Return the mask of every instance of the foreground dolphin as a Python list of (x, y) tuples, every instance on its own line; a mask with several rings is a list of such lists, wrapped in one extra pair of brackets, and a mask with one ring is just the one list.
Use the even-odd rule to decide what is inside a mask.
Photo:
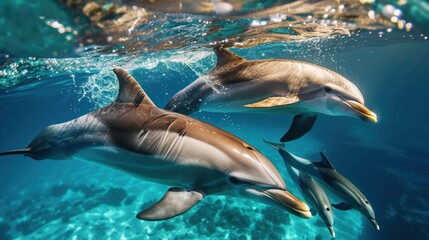
[(334, 218), (331, 203), (326, 193), (320, 185), (315, 181), (311, 177), (304, 173), (299, 171), (286, 163), (286, 168), (293, 181), (295, 182), (307, 203), (312, 207), (310, 210), (313, 215), (319, 214), (325, 224), (333, 237), (335, 238), (335, 231), (333, 226)]
[(248, 61), (226, 49), (218, 47), (214, 49), (217, 56), (217, 65), (206, 75), (199, 78), (185, 88), (174, 95), (167, 105), (165, 109), (185, 114), (190, 114), (199, 110), (214, 112), (251, 112), (277, 114), (289, 113), (296, 114), (289, 130), (281, 139), (282, 142), (294, 140), (306, 134), (313, 126), (318, 113), (334, 116), (346, 116), (359, 118), (371, 122), (377, 122), (377, 115), (364, 106), (364, 100), (360, 91), (353, 83), (337, 73), (313, 64), (289, 60), (260, 60)]
[(114, 102), (105, 107), (67, 122), (49, 126), (38, 135), (27, 148), (0, 153), (0, 155), (23, 154), (36, 160), (49, 159), (76, 159), (91, 162), (123, 171), (140, 178), (166, 185), (172, 186), (159, 202), (138, 214), (137, 218), (144, 220), (158, 220), (167, 219), (182, 214), (201, 201), (204, 196), (212, 194), (241, 197), (280, 207), (291, 213), (304, 218), (309, 218), (311, 214), (307, 205), (286, 190), (284, 181), (273, 164), (258, 151), (242, 140), (222, 130), (205, 123), (189, 117), (157, 108), (130, 74), (117, 67), (114, 71), (119, 81), (119, 94)]
[(334, 169), (331, 163), (326, 156), (321, 152), (322, 161), (318, 162), (314, 162), (294, 155), (285, 150), (283, 144), (272, 143), (267, 141), (264, 141), (270, 146), (278, 150), (287, 165), (289, 165), (307, 174), (316, 179), (320, 183), (327, 188), (339, 199), (344, 202), (337, 204), (331, 204), (336, 208), (342, 210), (348, 210), (353, 209), (357, 210), (370, 220), (371, 223), (379, 230), (380, 228), (375, 218), (374, 210), (368, 200), (364, 195), (354, 184)]

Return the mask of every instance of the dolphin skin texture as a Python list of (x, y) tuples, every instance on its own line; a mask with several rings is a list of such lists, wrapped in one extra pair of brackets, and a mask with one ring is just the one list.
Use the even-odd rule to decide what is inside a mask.
[(313, 126), (317, 118), (318, 113), (334, 116), (345, 116), (357, 118), (370, 122), (377, 122), (377, 115), (364, 106), (364, 99), (359, 89), (349, 80), (337, 73), (317, 65), (304, 62), (282, 59), (255, 60), (249, 61), (223, 47), (213, 48), (217, 56), (217, 65), (209, 72), (196, 80), (173, 96), (164, 109), (188, 115), (197, 111), (220, 112), (250, 112), (270, 114), (294, 114), (292, 125), (280, 141), (285, 142), (294, 140), (306, 134)]
[(115, 101), (107, 106), (67, 122), (50, 126), (43, 130), (30, 144), (27, 148), (0, 153), (0, 155), (23, 154), (36, 160), (51, 159), (75, 159), (93, 163), (118, 170), (141, 179), (167, 185), (171, 187), (159, 202), (139, 213), (136, 217), (143, 220), (161, 220), (171, 218), (184, 213), (208, 195), (222, 195), (249, 199), (277, 207), (302, 218), (309, 218), (311, 214), (307, 205), (286, 190), (285, 183), (274, 165), (252, 146), (231, 134), (208, 124), (187, 116), (157, 108), (132, 76), (123, 69), (117, 68), (113, 70), (119, 80), (119, 93)]

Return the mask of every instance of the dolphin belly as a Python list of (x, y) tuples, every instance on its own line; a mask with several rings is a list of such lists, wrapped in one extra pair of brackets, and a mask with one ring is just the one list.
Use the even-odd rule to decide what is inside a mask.
[(118, 147), (104, 146), (87, 148), (74, 155), (74, 159), (97, 164), (109, 168), (125, 172), (135, 177), (145, 180), (169, 186), (175, 186), (190, 189), (198, 187), (201, 188), (205, 186), (217, 185), (225, 179), (224, 174), (216, 169), (209, 169), (203, 166), (199, 166), (190, 162), (172, 161), (156, 155), (147, 155), (134, 152)]

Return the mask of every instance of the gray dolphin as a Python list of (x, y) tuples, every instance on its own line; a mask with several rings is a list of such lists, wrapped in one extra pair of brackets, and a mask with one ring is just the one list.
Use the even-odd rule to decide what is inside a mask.
[(251, 112), (275, 114), (291, 113), (295, 115), (291, 127), (281, 139), (282, 142), (290, 141), (301, 137), (311, 129), (319, 113), (334, 116), (346, 116), (358, 118), (371, 122), (377, 122), (377, 115), (364, 106), (364, 99), (358, 88), (351, 82), (344, 77), (330, 70), (313, 64), (290, 60), (260, 60), (248, 61), (225, 48), (215, 47), (215, 52), (217, 56), (217, 64), (210, 72), (196, 80), (185, 88), (175, 94), (166, 106), (165, 109), (185, 114), (190, 114), (199, 110), (214, 112)]
[(265, 141), (270, 146), (278, 150), (287, 165), (289, 165), (309, 175), (314, 178), (325, 187), (329, 189), (336, 197), (342, 201), (340, 204), (333, 204), (331, 205), (340, 210), (348, 210), (353, 209), (357, 210), (370, 220), (371, 223), (379, 230), (380, 228), (375, 218), (375, 214), (373, 209), (367, 198), (364, 195), (352, 182), (335, 170), (331, 163), (324, 153), (320, 152), (323, 161), (318, 162), (314, 162), (294, 155), (284, 149), (284, 145)]
[(310, 212), (311, 210), (312, 215), (316, 215), (318, 213), (327, 227), (333, 238), (335, 238), (335, 231), (333, 226), (334, 222), (334, 218), (331, 203), (326, 193), (320, 185), (308, 175), (304, 173), (299, 171), (286, 163), (286, 168), (288, 172), (292, 179), (298, 187), (303, 196), (306, 201), (311, 207)]
[(43, 130), (30, 144), (27, 148), (0, 153), (0, 155), (23, 154), (36, 160), (49, 159), (76, 159), (98, 164), (123, 171), (139, 178), (166, 185), (172, 186), (159, 202), (138, 214), (137, 218), (144, 220), (158, 220), (167, 219), (182, 214), (198, 203), (204, 196), (213, 194), (246, 198), (282, 208), (291, 213), (304, 218), (309, 218), (311, 214), (307, 205), (287, 191), (284, 181), (273, 164), (254, 148), (235, 136), (208, 124), (186, 116), (157, 108), (130, 74), (117, 67), (114, 71), (119, 81), (119, 93), (115, 101), (105, 107), (67, 122), (50, 126)]

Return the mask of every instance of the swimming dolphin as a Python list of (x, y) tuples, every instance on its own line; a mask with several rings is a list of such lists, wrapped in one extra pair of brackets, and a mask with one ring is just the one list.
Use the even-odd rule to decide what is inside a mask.
[(340, 204), (333, 204), (331, 205), (340, 210), (347, 210), (354, 209), (360, 212), (379, 230), (380, 228), (375, 218), (375, 214), (373, 209), (367, 198), (364, 195), (352, 182), (335, 170), (333, 166), (324, 153), (320, 152), (322, 159), (320, 162), (314, 162), (294, 155), (284, 149), (284, 145), (265, 141), (270, 146), (278, 150), (284, 160), (286, 165), (289, 165), (309, 175), (315, 179), (321, 184), (332, 192), (336, 197), (342, 201)]
[(311, 207), (310, 212), (311, 210), (312, 215), (316, 215), (318, 213), (327, 227), (333, 237), (335, 238), (335, 231), (333, 226), (334, 218), (331, 203), (326, 193), (320, 185), (308, 175), (304, 173), (299, 171), (286, 163), (286, 168), (288, 172), (292, 179), (298, 187), (303, 196), (306, 201)]
[(137, 218), (144, 220), (163, 220), (182, 214), (201, 201), (204, 196), (213, 194), (246, 198), (282, 208), (291, 213), (304, 218), (309, 218), (311, 214), (307, 205), (287, 191), (283, 179), (273, 164), (258, 151), (247, 143), (231, 134), (208, 124), (186, 116), (157, 108), (132, 76), (123, 69), (115, 68), (114, 72), (119, 80), (119, 93), (115, 101), (105, 107), (67, 122), (50, 126), (43, 130), (30, 144), (27, 148), (0, 153), (0, 155), (23, 154), (36, 160), (49, 159), (76, 159), (94, 163), (123, 171), (131, 175), (157, 183), (172, 186), (158, 203), (138, 214)]
[(351, 82), (344, 77), (330, 70), (313, 64), (290, 60), (260, 60), (248, 61), (225, 48), (218, 47), (214, 48), (217, 57), (217, 65), (208, 73), (195, 81), (174, 95), (164, 109), (185, 114), (190, 114), (199, 110), (214, 112), (251, 112), (275, 114), (291, 113), (295, 115), (291, 127), (281, 139), (282, 143), (293, 140), (305, 135), (312, 127), (317, 118), (317, 113), (335, 116), (346, 116), (358, 118), (371, 122), (377, 122), (377, 115), (364, 106), (364, 99), (358, 88)]

